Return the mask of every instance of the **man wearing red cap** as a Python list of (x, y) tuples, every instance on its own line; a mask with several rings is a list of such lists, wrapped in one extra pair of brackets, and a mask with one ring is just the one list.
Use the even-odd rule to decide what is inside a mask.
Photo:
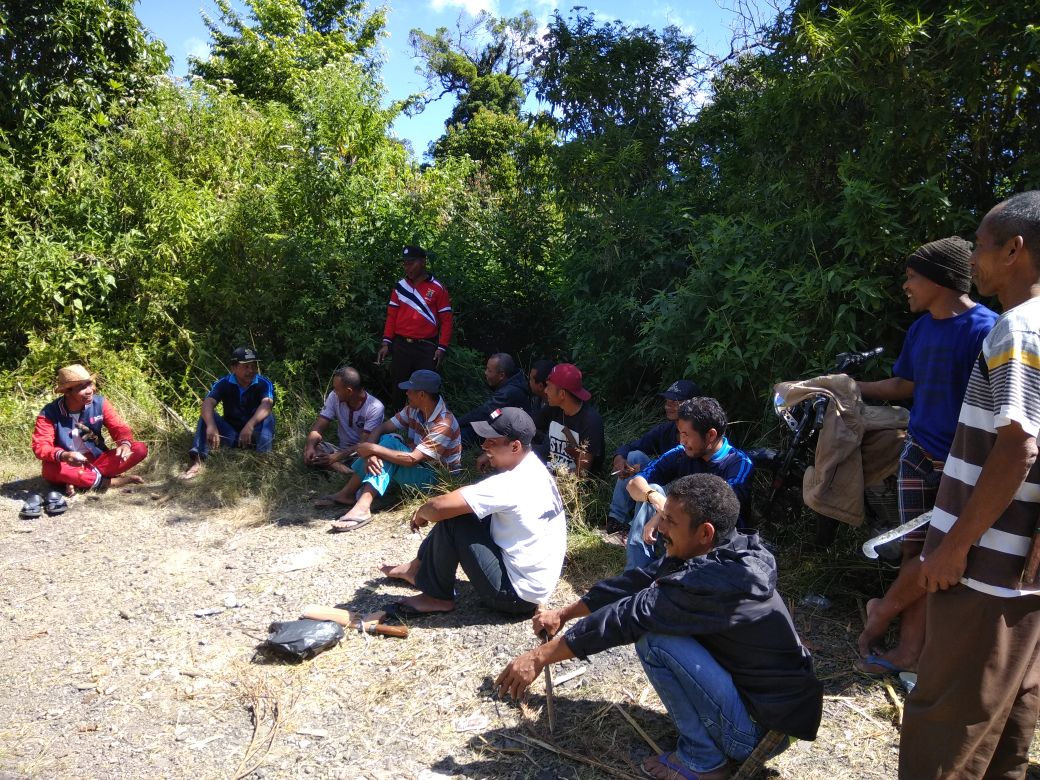
[(604, 424), (598, 411), (589, 401), (592, 395), (582, 385), (582, 373), (575, 364), (561, 363), (554, 367), (547, 378), (546, 391), (548, 405), (541, 411), (535, 421), (543, 440), (536, 445), (536, 453), (547, 462), (563, 464), (581, 478), (590, 470), (595, 471), (601, 466), (604, 454)]

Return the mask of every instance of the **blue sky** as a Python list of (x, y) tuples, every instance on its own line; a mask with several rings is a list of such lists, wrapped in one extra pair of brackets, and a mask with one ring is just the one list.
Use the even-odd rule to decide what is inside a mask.
[[(555, 0), (411, 0), (388, 0), (388, 37), (381, 42), (385, 59), (382, 77), (389, 101), (427, 90), (425, 79), (414, 71), (417, 63), (408, 44), (408, 32), (415, 27), (431, 33), (438, 27), (454, 28), (461, 15), (471, 18), (484, 9), (497, 16), (514, 16), (527, 9), (544, 25), (557, 8), (567, 17), (575, 1), (560, 3)], [(716, 53), (728, 50), (731, 29), (739, 18), (733, 10), (741, 0), (676, 0), (669, 2), (650, 0), (634, 3), (629, 0), (587, 0), (582, 4), (603, 21), (618, 19), (630, 26), (647, 26), (659, 29), (672, 23), (693, 36), (701, 47)], [(208, 53), (209, 36), (202, 19), (203, 12), (216, 19), (219, 13), (213, 0), (140, 0), (135, 8), (139, 18), (154, 37), (163, 40), (173, 61), (172, 72), (176, 75), (186, 75), (188, 55), (203, 57)], [(443, 133), (445, 120), (453, 108), (453, 97), (447, 96), (429, 106), (417, 117), (399, 116), (392, 129), (397, 136), (409, 140), (417, 156), (422, 157), (429, 143)]]

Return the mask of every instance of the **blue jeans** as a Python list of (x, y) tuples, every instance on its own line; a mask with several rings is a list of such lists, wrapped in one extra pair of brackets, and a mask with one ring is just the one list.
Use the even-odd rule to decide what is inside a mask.
[(645, 671), (679, 732), (677, 758), (695, 772), (709, 772), (722, 766), (729, 760), (743, 761), (750, 754), (766, 731), (752, 720), (729, 674), (695, 638), (651, 633), (643, 636), (636, 644), (636, 650)]
[[(410, 485), (421, 490), (425, 490), (432, 486), (436, 480), (436, 474), (430, 466), (423, 464), (413, 466), (400, 466), (383, 459), (382, 474), (372, 475), (367, 472), (366, 458), (357, 458), (350, 467), (361, 479), (363, 485), (369, 485), (381, 496), (385, 495), (391, 483), (402, 485)], [(410, 453), (413, 449), (407, 445), (395, 434), (384, 434), (377, 444), (388, 449)]]
[[(271, 450), (275, 431), (275, 417), (272, 412), (258, 425), (254, 427), (252, 438), (253, 446), (257, 452), (267, 452)], [(233, 447), (237, 446), (240, 431), (235, 428), (214, 411), (213, 416), (220, 435), (221, 447)], [(189, 452), (196, 455), (203, 460), (208, 456), (209, 447), (206, 435), (206, 424), (204, 419), (200, 417), (197, 426), (192, 448)]]
[[(643, 543), (643, 529), (656, 512), (650, 503), (639, 503), (630, 525), (626, 548), (626, 560), (625, 571), (644, 567), (663, 555), (663, 547), (659, 542), (652, 546)], [(666, 496), (667, 489), (657, 484), (651, 484), (648, 486)]]
[[(609, 517), (621, 523), (628, 524), (636, 508), (636, 503), (627, 492), (627, 485), (633, 477), (625, 478), (619, 477), (616, 482), (608, 513)], [(627, 455), (626, 464), (640, 469), (650, 461), (649, 456), (638, 450), (633, 450)]]

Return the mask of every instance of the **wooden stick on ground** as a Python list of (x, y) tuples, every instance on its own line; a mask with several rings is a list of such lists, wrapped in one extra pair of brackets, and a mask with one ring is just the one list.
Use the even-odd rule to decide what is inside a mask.
[(534, 738), (516, 734), (500, 732), (501, 736), (518, 742), (543, 748), (566, 758), (595, 767), (612, 776), (627, 780), (636, 780), (635, 776), (626, 773), (588, 757), (568, 751)]
[(891, 683), (888, 679), (884, 679), (883, 683), (887, 693), (892, 703), (896, 710), (896, 727), (901, 729), (901, 723), (903, 715), (903, 706), (896, 693)]
[(630, 715), (615, 701), (613, 705), (632, 726), (653, 750), (655, 755), (661, 755), (664, 751), (657, 744), (641, 727), (634, 718)]

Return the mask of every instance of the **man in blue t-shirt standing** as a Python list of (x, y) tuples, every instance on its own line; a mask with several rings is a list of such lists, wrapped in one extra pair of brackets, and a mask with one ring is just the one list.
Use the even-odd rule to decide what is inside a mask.
[[(181, 475), (181, 479), (191, 479), (199, 473), (210, 449), (223, 446), (245, 448), (254, 447), (259, 452), (268, 452), (272, 446), (276, 422), (273, 415), (274, 389), (270, 380), (258, 373), (258, 356), (251, 347), (239, 347), (232, 352), (229, 374), (216, 381), (201, 404), (201, 413), (192, 447), (189, 453), (190, 465)], [(215, 412), (218, 402), (222, 407), (222, 415)]]
[[(907, 258), (903, 288), (912, 312), (925, 312), (910, 327), (890, 379), (857, 383), (864, 398), (880, 400), (912, 400), (907, 439), (901, 454), (898, 475), (898, 497), (901, 522), (908, 521), (933, 508), (943, 466), (951, 445), (967, 383), (984, 341), (998, 315), (969, 297), (971, 245), (957, 236), (926, 243)], [(866, 606), (867, 622), (857, 642), (862, 659), (856, 666), (865, 673), (880, 674), (915, 668), (925, 640), (925, 593), (917, 583), (921, 548), (927, 529), (927, 525), (903, 538), (901, 570), (896, 580), (883, 598), (870, 600)], [(901, 614), (899, 644), (889, 652), (874, 652), (892, 620)]]
[(664, 553), (657, 545), (657, 530), (658, 514), (665, 505), (666, 486), (682, 476), (703, 473), (712, 474), (723, 479), (731, 486), (742, 506), (737, 526), (742, 528), (746, 502), (750, 492), (753, 464), (745, 453), (731, 445), (725, 435), (728, 423), (726, 414), (716, 399), (702, 396), (686, 400), (680, 405), (675, 423), (679, 433), (679, 444), (648, 464), (628, 482), (627, 490), (637, 507), (630, 526), (626, 547), (626, 570), (645, 567)]

